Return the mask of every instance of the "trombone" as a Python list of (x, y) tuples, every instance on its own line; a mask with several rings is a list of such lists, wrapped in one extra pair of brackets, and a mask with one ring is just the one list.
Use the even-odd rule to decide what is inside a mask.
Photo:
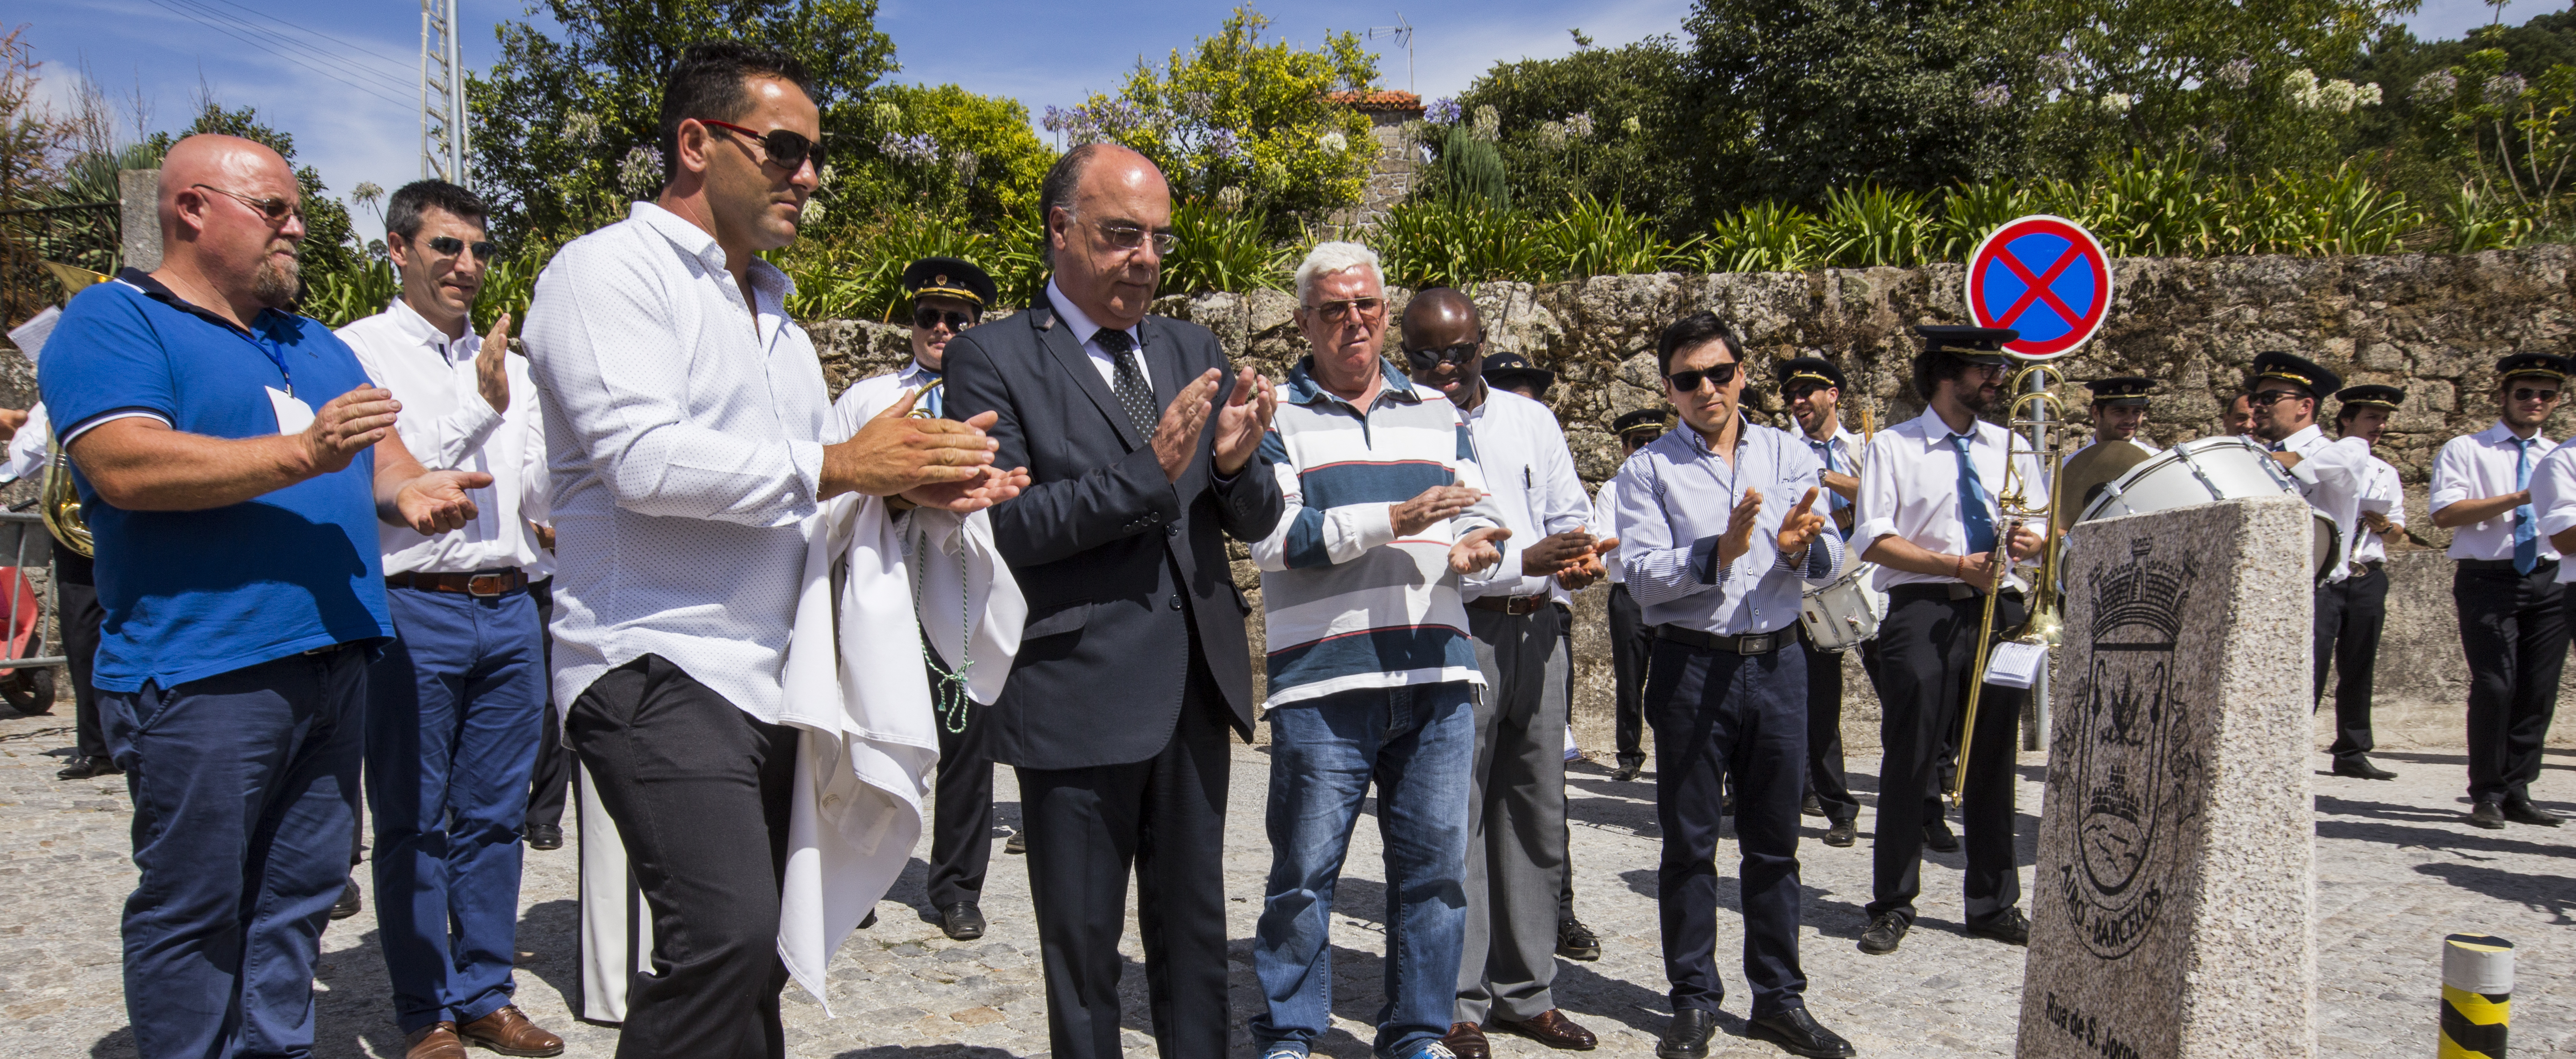
[[(2057, 521), (2054, 499), (2056, 431), (2065, 425), (2065, 404), (2050, 391), (2052, 386), (2063, 384), (2062, 374), (2048, 363), (2034, 363), (2015, 372), (2005, 389), (2016, 394), (2006, 410), (2008, 436), (2005, 474), (1997, 498), (1999, 512), (2009, 519), (1998, 541), (2006, 577), (2012, 572), (2011, 542), (2023, 522), (2036, 518), (2047, 523), (2039, 566), (2030, 590), (2031, 604), (2025, 620), (2007, 639), (2051, 649), (2062, 639), (2062, 622), (2056, 588), (2058, 574)], [(1972, 682), (1965, 705), (1953, 778), (1945, 797), (1955, 806), (1962, 801), (1979, 704), (1996, 632), (1994, 625), (2002, 584), (1998, 582), (1987, 590), (1974, 660)], [(2043, 481), (2025, 481), (2016, 456), (2032, 456)], [(2038, 413), (2025, 418), (2024, 407), (2040, 405)], [(2044, 669), (2041, 681), (2033, 689), (2045, 694)]]

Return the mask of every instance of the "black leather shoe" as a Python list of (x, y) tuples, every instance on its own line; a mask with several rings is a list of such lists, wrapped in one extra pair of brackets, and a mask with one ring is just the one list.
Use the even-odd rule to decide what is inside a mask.
[(1859, 938), (1858, 948), (1865, 953), (1875, 955), (1887, 954), (1897, 951), (1903, 938), (1910, 929), (1910, 922), (1892, 912), (1879, 914)]
[(1842, 1059), (1856, 1055), (1855, 1049), (1848, 1041), (1817, 1023), (1805, 1008), (1791, 1008), (1778, 1014), (1749, 1020), (1750, 1035), (1772, 1042), (1794, 1055), (1824, 1059)]
[(1937, 852), (1947, 853), (1956, 852), (1961, 848), (1960, 842), (1944, 820), (1937, 818), (1926, 822), (1923, 826), (1924, 842), (1927, 847)]
[(1655, 1053), (1658, 1059), (1704, 1059), (1709, 1053), (1709, 1044), (1718, 1026), (1716, 1012), (1692, 1008), (1677, 1009), (1657, 1045)]
[(352, 876), (346, 883), (340, 897), (330, 909), (329, 916), (331, 920), (344, 920), (360, 913), (363, 907), (361, 891)]
[(556, 850), (563, 846), (563, 834), (560, 826), (555, 824), (529, 823), (525, 828), (525, 842), (531, 849), (543, 851)]
[(74, 756), (67, 765), (56, 773), (57, 779), (74, 780), (121, 774), (123, 770), (115, 765), (111, 758), (104, 756)]
[(977, 905), (970, 902), (955, 902), (941, 910), (942, 930), (950, 939), (963, 941), (979, 939), (986, 931), (986, 922)]
[(1628, 782), (1637, 780), (1642, 773), (1642, 762), (1623, 762), (1618, 765), (1610, 778), (1616, 782)]
[(1856, 821), (1848, 821), (1835, 822), (1828, 828), (1822, 839), (1825, 845), (1839, 848), (1850, 847), (1856, 844)]
[(1816, 794), (1809, 792), (1802, 799), (1800, 810), (1802, 815), (1812, 817), (1822, 818), (1827, 816), (1820, 800)]
[(2018, 908), (2010, 908), (1982, 924), (1972, 925), (1968, 928), (1970, 934), (1989, 938), (2013, 945), (2028, 946), (2030, 924), (2026, 915)]
[(1491, 1051), (1490, 1043), (1479, 1024), (1470, 1022), (1455, 1022), (1439, 1043), (1459, 1059), (1490, 1059)]
[(2501, 812), (2504, 819), (2516, 823), (2554, 828), (2560, 826), (2563, 818), (2557, 814), (2541, 809), (2526, 799), (2507, 799), (2502, 803)]
[(1004, 852), (1009, 855), (1026, 855), (1026, 830), (1015, 830), (1006, 841), (1004, 848)]
[(1597, 936), (1578, 919), (1570, 918), (1559, 921), (1556, 954), (1565, 958), (1580, 961), (1597, 961), (1601, 956), (1601, 946)]
[(2503, 829), (2506, 825), (2506, 819), (2499, 801), (2481, 800), (2476, 802), (2468, 819), (2473, 826), (2488, 829)]
[(2334, 762), (2331, 771), (2334, 776), (2372, 780), (2393, 780), (2398, 775), (2392, 771), (2381, 769), (2362, 757), (2346, 760), (2339, 759)]
[(878, 919), (876, 912), (871, 908), (857, 928), (863, 930), (872, 928), (877, 923)]

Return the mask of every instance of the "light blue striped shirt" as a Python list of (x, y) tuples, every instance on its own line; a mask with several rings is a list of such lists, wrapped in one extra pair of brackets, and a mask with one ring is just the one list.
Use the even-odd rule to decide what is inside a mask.
[[(1666, 624), (1726, 636), (1775, 632), (1797, 621), (1804, 582), (1826, 583), (1842, 565), (1845, 545), (1829, 524), (1811, 543), (1799, 567), (1775, 543), (1782, 521), (1809, 489), (1821, 489), (1821, 463), (1802, 439), (1781, 430), (1741, 423), (1732, 466), (1709, 448), (1699, 433), (1685, 424), (1670, 431), (1629, 458), (1616, 478), (1621, 536), (1619, 556), (1628, 588), (1648, 624)], [(1714, 569), (1717, 548), (1737, 498), (1748, 488), (1759, 488), (1763, 501), (1748, 551), (1722, 569)], [(1826, 514), (1825, 494), (1821, 491), (1811, 513)]]

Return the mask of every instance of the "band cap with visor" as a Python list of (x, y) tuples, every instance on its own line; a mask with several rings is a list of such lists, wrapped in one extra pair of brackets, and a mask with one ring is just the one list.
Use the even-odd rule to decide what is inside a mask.
[(2562, 383), (2570, 373), (2571, 367), (2568, 358), (2544, 353), (2528, 352), (2511, 354), (2498, 360), (2496, 370), (2500, 381), (2520, 376), (2536, 376)]
[(2342, 390), (2343, 382), (2339, 375), (2312, 361), (2287, 352), (2276, 351), (2258, 354), (2252, 363), (2253, 373), (2247, 384), (2247, 392), (2253, 394), (2263, 380), (2280, 380), (2305, 389), (2309, 397), (2321, 399)]
[(1657, 408), (1639, 408), (1621, 415), (1612, 422), (1613, 435), (1624, 438), (1633, 433), (1650, 432), (1658, 435), (1670, 429), (1674, 414), (1670, 410)]
[(1819, 357), (1798, 357), (1780, 363), (1775, 370), (1780, 391), (1784, 399), (1792, 399), (1809, 388), (1818, 386), (1849, 389), (1844, 373), (1829, 361)]
[(948, 297), (970, 303), (980, 311), (990, 308), (997, 297), (997, 286), (984, 270), (970, 262), (954, 257), (932, 257), (918, 260), (907, 267), (901, 279), (901, 284), (911, 298), (917, 300), (926, 296)]
[(2365, 407), (2379, 408), (2394, 411), (2401, 406), (2405, 398), (2405, 391), (2397, 387), (2378, 384), (2360, 384), (2345, 387), (2336, 393), (2336, 397), (2344, 408)]
[(2092, 405), (2110, 407), (2146, 406), (2156, 382), (2152, 379), (2134, 376), (2121, 376), (2088, 381), (2084, 383), (2092, 394)]
[(1926, 343), (1925, 352), (1942, 352), (1972, 364), (1984, 366), (2000, 366), (2009, 363), (2003, 348), (2004, 344), (2017, 340), (2020, 336), (2018, 330), (2007, 328), (1988, 328), (1960, 325), (1918, 325), (1914, 330)]
[(1556, 377), (1554, 372), (1534, 367), (1523, 354), (1508, 352), (1486, 354), (1483, 360), (1481, 376), (1489, 384), (1508, 387), (1514, 377), (1525, 377), (1542, 394), (1552, 387)]

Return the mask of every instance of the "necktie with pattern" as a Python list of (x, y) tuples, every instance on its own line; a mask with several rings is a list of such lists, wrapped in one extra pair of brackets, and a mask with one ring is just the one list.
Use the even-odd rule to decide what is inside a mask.
[(1144, 375), (1139, 354), (1135, 353), (1132, 337), (1123, 330), (1104, 328), (1095, 334), (1093, 340), (1112, 359), (1115, 394), (1138, 433), (1145, 441), (1152, 442), (1159, 424), (1154, 395)]
[[(2528, 575), (2536, 568), (2538, 560), (2536, 522), (2532, 506), (2526, 503), (2514, 508), (2513, 541), (2513, 561), (2517, 573)], [(2532, 465), (2530, 447), (2536, 439), (2515, 438), (2518, 449), (2516, 476), (2516, 491), (2528, 489)]]
[(1996, 547), (1997, 531), (1986, 501), (1986, 494), (1969, 454), (1969, 438), (1953, 433), (1948, 439), (1956, 452), (1959, 471), (1957, 487), (1961, 518), (1965, 528), (1969, 554), (1990, 552)]

